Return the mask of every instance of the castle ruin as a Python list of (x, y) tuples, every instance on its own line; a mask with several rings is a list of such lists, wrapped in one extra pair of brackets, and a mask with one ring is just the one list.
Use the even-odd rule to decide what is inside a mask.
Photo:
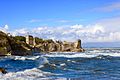
[(47, 42), (45, 41), (41, 43), (36, 44), (35, 38), (33, 36), (29, 35), (27, 35), (26, 38), (26, 43), (34, 47), (38, 48), (43, 52), (82, 52), (83, 50), (81, 46), (81, 40), (80, 39), (75, 42), (69, 42), (65, 41), (63, 42), (59, 41)]
[(35, 40), (35, 38), (33, 36), (29, 35), (27, 35), (26, 38), (26, 43), (32, 46), (36, 45)]

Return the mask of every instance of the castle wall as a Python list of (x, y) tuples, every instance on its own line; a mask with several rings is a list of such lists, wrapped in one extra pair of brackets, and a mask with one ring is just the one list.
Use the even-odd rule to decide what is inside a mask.
[(80, 39), (78, 40), (74, 43), (74, 47), (78, 49), (81, 48), (82, 48), (81, 45), (81, 40)]
[(33, 45), (34, 44), (33, 40), (34, 42), (33, 36), (28, 35), (27, 37), (26, 35), (26, 43), (30, 45)]
[(26, 43), (35, 47), (39, 48), (41, 51), (46, 52), (76, 52), (74, 51), (78, 52), (79, 51), (80, 53), (81, 49), (81, 40), (77, 40), (76, 42), (66, 42), (68, 41), (61, 42), (57, 41), (59, 42), (52, 42), (48, 43), (50, 42), (45, 42), (37, 44), (33, 43), (35, 42), (35, 39), (31, 36), (27, 36), (26, 39)]

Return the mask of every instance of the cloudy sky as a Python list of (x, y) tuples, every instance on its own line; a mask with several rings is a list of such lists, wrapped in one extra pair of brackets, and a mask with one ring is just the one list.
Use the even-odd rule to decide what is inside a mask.
[(47, 39), (48, 38), (56, 40), (62, 40), (75, 41), (76, 39), (80, 39), (84, 42), (120, 42), (120, 0), (0, 0), (0, 30), (11, 33), (13, 35), (25, 35), (28, 33), (34, 35), (32, 36), (36, 36)]

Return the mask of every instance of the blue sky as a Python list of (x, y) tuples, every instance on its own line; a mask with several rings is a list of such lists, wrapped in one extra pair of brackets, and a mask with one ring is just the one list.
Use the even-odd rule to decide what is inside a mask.
[[(12, 28), (28, 26), (31, 27), (47, 25), (50, 26), (55, 26), (67, 24), (80, 24), (92, 23), (96, 21), (97, 20), (107, 17), (109, 17), (117, 15), (116, 12), (116, 11), (110, 13), (106, 12), (92, 11), (92, 9), (102, 7), (110, 4), (116, 2), (120, 1), (118, 0), (0, 0), (0, 7), (1, 13), (0, 18), (0, 23), (1, 25), (8, 24)], [(62, 20), (66, 21), (66, 23), (62, 23)], [(29, 23), (32, 22), (33, 19), (33, 23)], [(60, 21), (61, 19), (61, 23)], [(67, 22), (68, 20), (68, 23)]]
[[(118, 29), (120, 29), (119, 22), (118, 22), (120, 19), (120, 0), (0, 0), (0, 22), (1, 30), (6, 30), (7, 27), (7, 31), (10, 32), (15, 35), (22, 34), (22, 35), (28, 32), (31, 32), (33, 35), (45, 38), (51, 38), (58, 39), (63, 38), (63, 41), (67, 36), (70, 41), (74, 39), (80, 38), (89, 42), (93, 41), (100, 42), (110, 41), (115, 42), (120, 40), (119, 33)], [(54, 29), (59, 30), (57, 31), (62, 30), (61, 32), (56, 32)], [(40, 30), (46, 30), (46, 32), (41, 33), (42, 31)], [(61, 37), (59, 37), (55, 34), (61, 35)], [(116, 28), (116, 29), (113, 28), (117, 27)], [(5, 27), (3, 26), (6, 25)], [(63, 29), (58, 29), (61, 28)], [(52, 30), (53, 28), (53, 31), (50, 30)], [(97, 40), (96, 38), (97, 36)]]

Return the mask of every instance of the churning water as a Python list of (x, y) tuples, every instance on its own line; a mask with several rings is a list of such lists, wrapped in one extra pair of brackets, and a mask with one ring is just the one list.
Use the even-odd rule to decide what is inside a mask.
[(82, 53), (57, 53), (59, 52), (44, 54), (36, 54), (33, 56), (14, 56), (4, 57), (0, 57), (0, 67), (2, 67), (6, 69), (8, 73), (6, 74), (0, 74), (0, 80), (120, 80), (120, 49), (86, 49), (86, 52)]

